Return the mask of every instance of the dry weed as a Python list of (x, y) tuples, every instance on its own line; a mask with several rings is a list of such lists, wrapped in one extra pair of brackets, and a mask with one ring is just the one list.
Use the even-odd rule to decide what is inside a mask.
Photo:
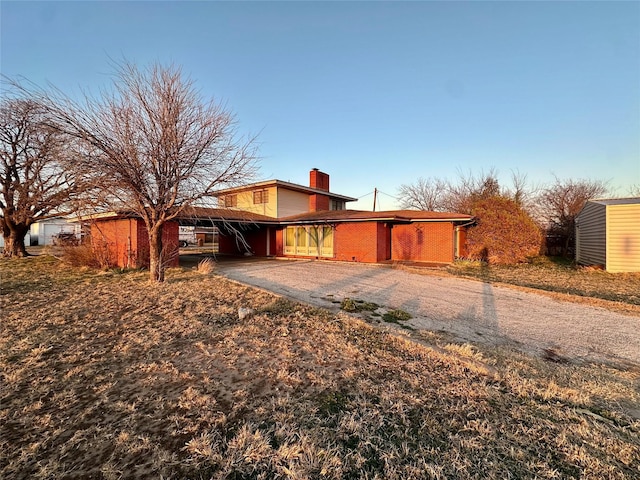
[(203, 259), (198, 263), (197, 268), (198, 273), (200, 273), (204, 275), (207, 275), (213, 273), (215, 269), (215, 262), (212, 258), (208, 257)]

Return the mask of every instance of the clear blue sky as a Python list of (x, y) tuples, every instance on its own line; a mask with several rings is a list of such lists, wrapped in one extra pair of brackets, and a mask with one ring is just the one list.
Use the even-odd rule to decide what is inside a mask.
[(373, 187), (380, 189), (380, 209), (396, 208), (397, 187), (423, 176), (456, 177), (457, 173), (497, 168), (505, 185), (513, 168), (527, 174), (533, 182), (551, 182), (552, 176), (609, 180), (616, 196), (625, 196), (632, 184), (640, 184), (640, 2), (118, 2), (17, 2), (1, 1), (1, 71), (8, 76), (22, 75), (39, 84), (51, 83), (71, 94), (85, 88), (95, 93), (110, 81), (109, 58), (145, 65), (155, 62), (180, 64), (207, 97), (215, 97), (235, 112), (242, 132), (260, 134), (261, 176), (308, 184), (308, 171), (315, 166), (330, 174), (332, 191), (365, 199), (350, 207), (371, 209)]

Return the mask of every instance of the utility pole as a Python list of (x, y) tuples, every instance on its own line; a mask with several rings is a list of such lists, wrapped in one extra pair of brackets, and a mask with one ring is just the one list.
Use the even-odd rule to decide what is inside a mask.
[(373, 207), (373, 212), (377, 211), (376, 210), (376, 206), (377, 192), (377, 188), (374, 187)]

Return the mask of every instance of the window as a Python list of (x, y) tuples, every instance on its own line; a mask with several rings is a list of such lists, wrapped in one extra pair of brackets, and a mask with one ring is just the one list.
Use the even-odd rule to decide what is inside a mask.
[(253, 192), (253, 203), (256, 204), (263, 204), (268, 203), (268, 190), (264, 189), (265, 190), (258, 190)]
[(303, 227), (298, 227), (296, 230), (296, 244), (299, 249), (301, 248), (305, 248), (307, 245), (307, 230)]
[(333, 199), (332, 198), (330, 206), (330, 210), (344, 210), (345, 208), (345, 202), (341, 200)]
[(237, 205), (237, 197), (236, 193), (231, 195), (226, 195), (224, 198), (224, 203), (225, 207), (236, 207)]
[(286, 227), (285, 234), (285, 245), (284, 249), (286, 254), (295, 254), (295, 239), (296, 227)]
[(291, 226), (285, 228), (285, 242), (284, 249), (286, 254), (293, 255), (319, 257), (317, 256), (328, 257), (333, 257), (333, 228), (329, 226), (311, 226), (307, 227), (301, 226)]

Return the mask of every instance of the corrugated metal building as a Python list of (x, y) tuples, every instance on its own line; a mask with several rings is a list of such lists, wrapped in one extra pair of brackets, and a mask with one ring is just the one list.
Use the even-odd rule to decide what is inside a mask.
[(640, 197), (634, 198), (601, 199), (589, 200), (576, 218), (576, 259), (578, 263), (585, 265), (602, 265), (608, 272), (640, 272)]

